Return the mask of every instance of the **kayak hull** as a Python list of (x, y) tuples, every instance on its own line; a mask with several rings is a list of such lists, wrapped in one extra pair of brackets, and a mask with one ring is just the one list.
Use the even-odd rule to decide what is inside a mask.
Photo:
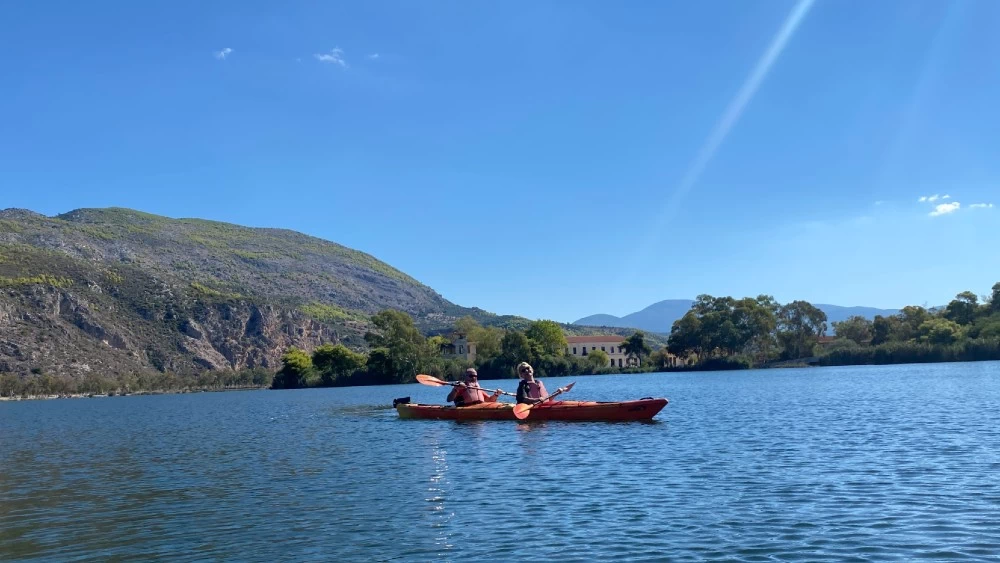
[[(524, 421), (544, 421), (548, 420), (569, 421), (635, 421), (652, 419), (669, 401), (664, 398), (645, 398), (639, 400), (620, 402), (568, 401), (552, 401), (532, 408)], [(396, 404), (396, 409), (401, 419), (477, 420), (517, 420), (513, 413), (514, 403), (482, 403), (467, 407), (461, 407), (419, 404), (406, 402)]]

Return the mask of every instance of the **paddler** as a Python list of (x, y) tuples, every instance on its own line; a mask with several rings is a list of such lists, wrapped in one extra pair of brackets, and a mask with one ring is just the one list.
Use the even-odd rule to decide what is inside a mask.
[(540, 400), (548, 395), (544, 385), (540, 380), (536, 380), (533, 375), (533, 368), (526, 362), (522, 362), (517, 366), (517, 370), (520, 380), (516, 395), (516, 399), (517, 403), (533, 404), (540, 402)]
[(468, 368), (465, 373), (465, 381), (457, 384), (448, 395), (447, 401), (453, 401), (456, 407), (460, 407), (469, 406), (485, 402), (496, 402), (501, 394), (501, 390), (497, 389), (493, 395), (487, 396), (485, 392), (479, 387), (477, 371), (473, 368)]

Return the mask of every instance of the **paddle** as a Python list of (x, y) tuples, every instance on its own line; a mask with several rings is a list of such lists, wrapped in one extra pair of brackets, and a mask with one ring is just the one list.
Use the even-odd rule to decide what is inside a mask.
[[(416, 379), (419, 383), (431, 386), (439, 387), (445, 385), (458, 386), (459, 382), (448, 382), (426, 374), (417, 374)], [(493, 390), (484, 389), (480, 387), (470, 386), (470, 388), (480, 390), (486, 392), (492, 392)], [(511, 396), (516, 396), (516, 394), (500, 390), (501, 394)]]
[(536, 406), (550, 400), (561, 393), (571, 390), (575, 383), (575, 381), (542, 399), (538, 403), (530, 404), (520, 403), (516, 405), (513, 410), (513, 413), (517, 419), (522, 420), (528, 417), (531, 409)]

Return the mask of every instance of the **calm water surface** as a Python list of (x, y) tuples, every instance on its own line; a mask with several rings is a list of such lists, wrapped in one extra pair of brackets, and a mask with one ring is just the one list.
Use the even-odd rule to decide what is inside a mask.
[[(1000, 363), (976, 363), (577, 378), (572, 398), (602, 400), (665, 396), (671, 401), (652, 423), (554, 423), (401, 421), (390, 407), (392, 397), (410, 396), (418, 402), (442, 402), (448, 389), (408, 386), (0, 403), (0, 560), (106, 560), (111, 559), (421, 561), (496, 560), (835, 560), (992, 559), (1000, 553)], [(571, 380), (547, 379), (550, 390)]]

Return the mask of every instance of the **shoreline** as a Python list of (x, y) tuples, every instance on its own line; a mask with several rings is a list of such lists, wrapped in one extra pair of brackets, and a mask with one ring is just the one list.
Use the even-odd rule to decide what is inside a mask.
[(248, 387), (214, 388), (184, 389), (143, 391), (120, 393), (116, 392), (104, 393), (82, 393), (4, 396), (0, 396), (0, 402), (36, 401), (45, 400), (108, 398), (136, 396), (189, 394), (196, 393), (209, 393), (239, 391), (269, 390), (270, 387), (250, 386)]

